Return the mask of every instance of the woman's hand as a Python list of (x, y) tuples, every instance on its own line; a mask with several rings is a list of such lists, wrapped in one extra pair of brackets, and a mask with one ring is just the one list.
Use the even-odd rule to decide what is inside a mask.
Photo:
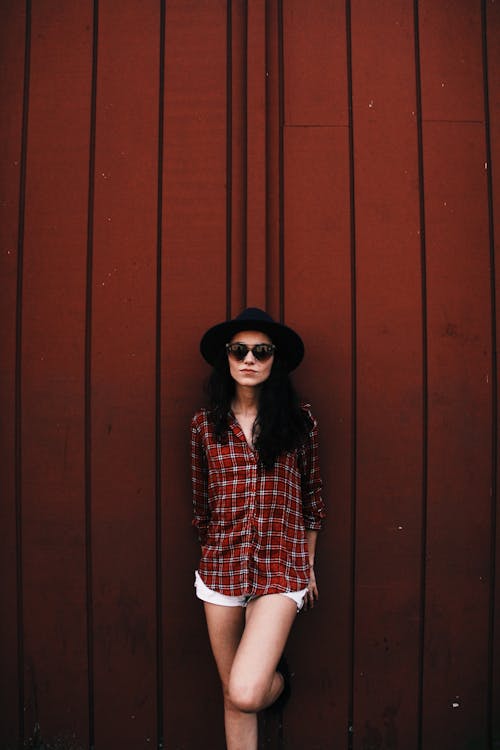
[(303, 609), (306, 611), (313, 608), (315, 601), (317, 601), (319, 597), (318, 587), (317, 586), (314, 568), (313, 566), (310, 566), (310, 577), (308, 586), (304, 601)]

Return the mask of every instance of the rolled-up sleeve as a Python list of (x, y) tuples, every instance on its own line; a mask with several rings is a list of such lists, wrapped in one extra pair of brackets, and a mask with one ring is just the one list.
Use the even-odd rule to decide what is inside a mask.
[(206, 541), (207, 529), (209, 521), (208, 487), (207, 464), (206, 457), (195, 416), (191, 423), (191, 466), (193, 509), (193, 517), (192, 524), (197, 530), (201, 545)]
[(322, 483), (320, 471), (319, 452), (319, 426), (309, 410), (308, 412), (312, 425), (308, 438), (301, 451), (302, 495), (302, 502), (304, 523), (307, 530), (320, 530), (323, 526), (327, 514), (322, 495)]

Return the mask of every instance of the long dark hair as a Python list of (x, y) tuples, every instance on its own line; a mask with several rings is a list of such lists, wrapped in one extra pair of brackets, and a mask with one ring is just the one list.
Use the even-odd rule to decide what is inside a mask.
[[(254, 444), (259, 453), (259, 458), (265, 469), (271, 469), (280, 454), (300, 447), (304, 442), (312, 426), (306, 411), (301, 408), (299, 399), (284, 365), (276, 352), (269, 378), (261, 384), (259, 394), (259, 407), (254, 426)], [(210, 404), (210, 418), (213, 424), (216, 438), (219, 442), (224, 442), (227, 436), (228, 424), (228, 416), (235, 393), (235, 382), (231, 376), (226, 353), (222, 352), (207, 383), (207, 388)]]

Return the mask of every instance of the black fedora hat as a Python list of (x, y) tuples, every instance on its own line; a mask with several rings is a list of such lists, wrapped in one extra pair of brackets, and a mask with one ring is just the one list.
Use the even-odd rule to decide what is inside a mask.
[(265, 312), (258, 308), (247, 308), (235, 318), (213, 326), (203, 336), (200, 343), (200, 351), (205, 360), (211, 365), (215, 365), (224, 349), (226, 343), (230, 342), (233, 336), (243, 330), (256, 330), (267, 334), (275, 345), (277, 354), (284, 363), (288, 371), (295, 369), (303, 359), (304, 353), (304, 345), (299, 335), (289, 327), (276, 322)]

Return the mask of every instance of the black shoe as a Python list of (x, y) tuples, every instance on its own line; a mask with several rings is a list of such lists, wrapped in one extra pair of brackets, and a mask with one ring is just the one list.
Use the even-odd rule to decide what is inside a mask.
[(276, 700), (270, 708), (274, 711), (279, 712), (283, 711), (291, 696), (291, 677), (287, 660), (284, 654), (280, 657), (276, 670), (283, 676), (284, 686), (283, 690)]

